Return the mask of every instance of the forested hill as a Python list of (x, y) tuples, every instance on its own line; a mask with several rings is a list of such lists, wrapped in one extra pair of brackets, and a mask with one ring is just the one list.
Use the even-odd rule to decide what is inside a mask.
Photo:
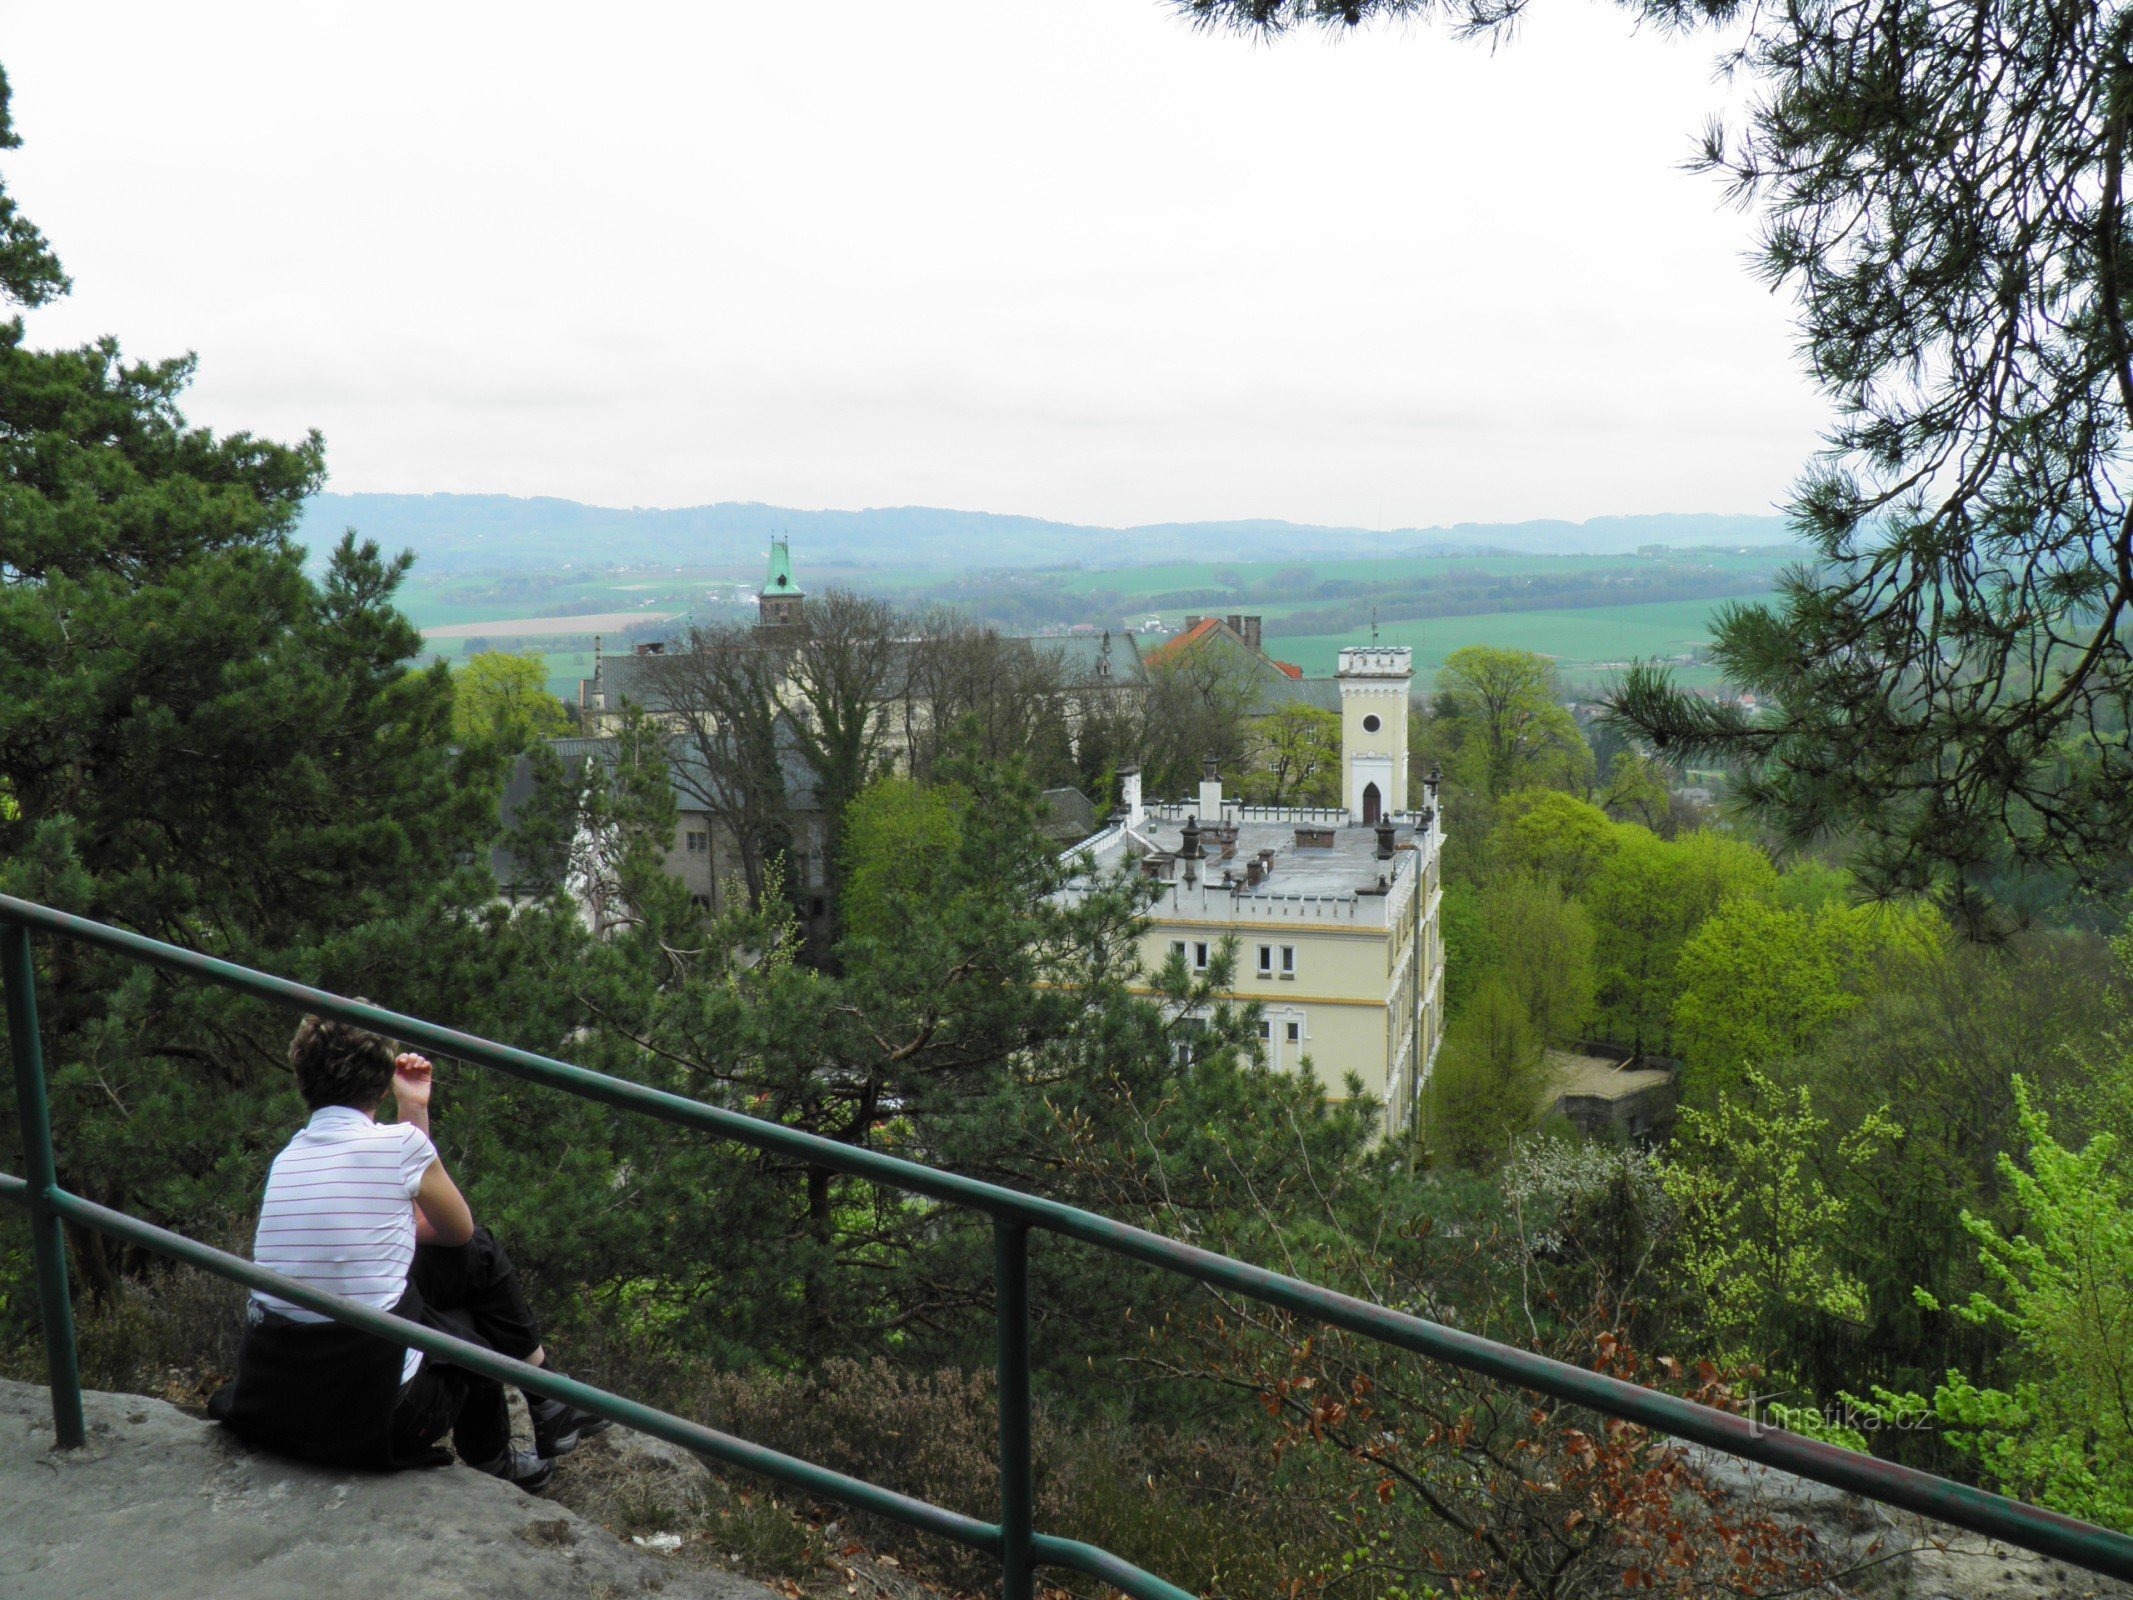
[(1783, 520), (1774, 516), (1663, 514), (1384, 530), (1316, 526), (1269, 520), (1155, 524), (1129, 528), (1087, 526), (1005, 514), (910, 507), (857, 510), (810, 510), (731, 502), (683, 509), (603, 508), (559, 499), (467, 494), (324, 494), (308, 503), (298, 536), (318, 554), (350, 527), (392, 549), (414, 548), (429, 574), (500, 568), (550, 568), (566, 563), (724, 564), (756, 560), (770, 534), (784, 533), (805, 544), (811, 560), (852, 564), (1029, 566), (1076, 562), (1113, 565), (1186, 559), (1283, 560), (1300, 556), (1444, 554), (1485, 550), (1563, 554), (1627, 553), (1641, 546), (1772, 545), (1789, 541)]

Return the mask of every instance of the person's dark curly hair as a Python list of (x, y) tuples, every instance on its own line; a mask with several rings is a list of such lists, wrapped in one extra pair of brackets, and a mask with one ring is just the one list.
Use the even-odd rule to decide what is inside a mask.
[(303, 1017), (289, 1046), (289, 1059), (307, 1107), (346, 1106), (369, 1112), (377, 1106), (394, 1078), (396, 1053), (393, 1043), (378, 1035), (346, 1023), (308, 1014)]

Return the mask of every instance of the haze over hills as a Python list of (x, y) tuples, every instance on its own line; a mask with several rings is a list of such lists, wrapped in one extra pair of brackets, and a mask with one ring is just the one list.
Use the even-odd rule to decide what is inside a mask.
[(1782, 517), (1675, 513), (1379, 530), (1308, 525), (1265, 519), (1154, 524), (1128, 528), (1087, 526), (1016, 515), (916, 507), (816, 511), (736, 502), (677, 509), (596, 507), (561, 499), (472, 494), (322, 494), (308, 502), (298, 536), (314, 553), (330, 546), (349, 527), (393, 550), (412, 547), (429, 577), (463, 572), (629, 564), (752, 566), (773, 534), (788, 534), (816, 562), (855, 565), (1014, 567), (1141, 564), (1184, 559), (1254, 561), (1343, 556), (1453, 554), (1488, 550), (1540, 554), (1620, 554), (1646, 546), (1769, 546), (1793, 543)]

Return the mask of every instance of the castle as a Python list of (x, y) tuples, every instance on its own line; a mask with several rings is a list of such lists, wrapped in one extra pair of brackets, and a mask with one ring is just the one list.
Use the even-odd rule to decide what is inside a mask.
[(1425, 782), (1419, 810), (1409, 805), (1408, 699), (1414, 672), (1409, 648), (1369, 646), (1342, 650), (1336, 680), (1342, 721), (1341, 807), (1252, 807), (1226, 795), (1218, 772), (1207, 771), (1195, 796), (1169, 801), (1145, 800), (1138, 770), (1122, 774), (1121, 810), (1108, 827), (1069, 853), (1085, 870), (1073, 892), (1084, 892), (1099, 874), (1135, 870), (1160, 886), (1141, 940), (1142, 967), (1153, 972), (1176, 958), (1193, 974), (1207, 973), (1225, 939), (1237, 942), (1234, 972), (1222, 999), (1261, 1004), (1260, 1039), (1274, 1067), (1293, 1071), (1308, 1062), (1336, 1099), (1346, 1098), (1351, 1077), (1379, 1111), (1385, 1133), (1411, 1129), (1442, 1038), (1444, 948), (1441, 927), (1441, 855), (1444, 837), (1435, 773)]

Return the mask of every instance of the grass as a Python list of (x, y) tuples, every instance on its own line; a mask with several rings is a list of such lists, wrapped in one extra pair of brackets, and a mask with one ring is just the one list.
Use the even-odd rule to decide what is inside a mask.
[[(1567, 555), (1509, 554), (1500, 556), (1359, 558), (1336, 560), (1299, 559), (1292, 562), (1192, 562), (1056, 573), (1061, 586), (1076, 592), (1106, 591), (1130, 597), (1185, 589), (1218, 588), (1216, 573), (1237, 574), (1247, 588), (1298, 568), (1308, 569), (1312, 582), (1382, 580), (1386, 582), (1465, 575), (1558, 577), (1577, 573), (1630, 572), (1653, 566), (1652, 559), (1631, 555)], [(1720, 572), (1762, 572), (1784, 563), (1767, 551), (1741, 553), (1728, 549), (1670, 551), (1666, 566), (1703, 565)], [(1270, 614), (1271, 608), (1253, 603), (1251, 610)]]
[[(1651, 558), (1625, 555), (1518, 555), (1477, 557), (1400, 557), (1241, 563), (1202, 561), (1031, 574), (1032, 578), (1078, 595), (1103, 596), (1130, 617), (1157, 613), (1175, 627), (1191, 609), (1215, 614), (1244, 609), (1267, 619), (1269, 651), (1315, 676), (1333, 672), (1339, 648), (1363, 641), (1357, 633), (1292, 636), (1278, 631), (1289, 615), (1328, 603), (1318, 599), (1210, 602), (1191, 608), (1146, 606), (1155, 595), (1214, 586), (1217, 571), (1248, 588), (1268, 583), (1277, 573), (1308, 569), (1311, 583), (1379, 579), (1391, 589), (1420, 578), (1475, 575), (1555, 577), (1650, 568)], [(1718, 600), (1684, 600), (1605, 607), (1530, 610), (1385, 623), (1382, 642), (1412, 646), (1418, 678), (1426, 686), (1450, 652), (1475, 643), (1530, 650), (1555, 658), (1564, 685), (1585, 693), (1613, 678), (1620, 663), (1637, 658), (1668, 658), (1701, 652)], [(403, 608), (419, 627), (506, 621), (553, 612), (564, 604), (603, 601), (605, 611), (654, 613), (694, 609), (712, 583), (724, 588), (736, 580), (731, 570), (635, 568), (574, 574), (534, 598), (496, 600), (493, 575), (424, 581), (418, 570), (402, 595)], [(1672, 552), (1667, 561), (1738, 575), (1745, 587), (1766, 581), (1783, 559), (1769, 550), (1746, 552), (1716, 548)], [(816, 586), (842, 581), (888, 597), (944, 581), (939, 571), (887, 568), (865, 572), (824, 570), (811, 576)], [(538, 651), (547, 665), (550, 691), (575, 704), (578, 682), (592, 673), (589, 651)], [(1677, 670), (1685, 687), (1715, 687), (1718, 674), (1701, 667)], [(431, 648), (456, 664), (464, 659), (463, 640), (442, 639)]]

